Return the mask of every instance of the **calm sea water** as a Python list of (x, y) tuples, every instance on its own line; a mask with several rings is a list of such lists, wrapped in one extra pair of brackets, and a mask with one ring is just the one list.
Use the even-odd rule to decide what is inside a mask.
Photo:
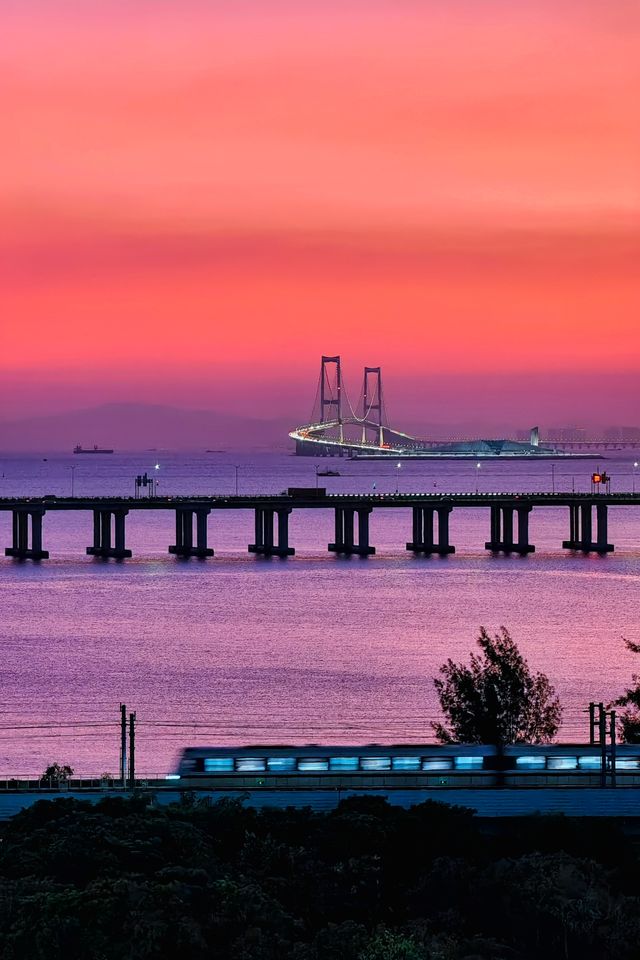
[[(489, 556), (483, 548), (489, 532), (488, 510), (454, 510), (451, 520), (452, 558), (416, 558), (404, 549), (411, 530), (410, 511), (374, 511), (370, 537), (378, 552), (372, 558), (337, 558), (327, 552), (333, 521), (331, 511), (293, 511), (289, 536), (297, 556), (287, 560), (256, 558), (246, 552), (254, 531), (251, 511), (213, 514), (209, 526), (214, 559), (181, 561), (166, 552), (175, 535), (172, 514), (129, 515), (126, 544), (135, 552), (132, 560), (103, 562), (84, 555), (91, 536), (91, 514), (47, 514), (43, 541), (52, 558), (39, 564), (0, 559), (0, 773), (39, 773), (51, 760), (69, 762), (84, 774), (118, 770), (118, 703), (138, 712), (138, 769), (151, 773), (171, 770), (182, 745), (204, 743), (425, 741), (432, 738), (430, 723), (439, 716), (431, 679), (446, 658), (467, 658), (481, 623), (493, 630), (507, 624), (533, 666), (549, 674), (565, 705), (564, 737), (579, 740), (587, 735), (585, 708), (590, 699), (607, 701), (618, 694), (640, 663), (623, 648), (622, 635), (639, 640), (640, 510), (610, 510), (610, 538), (617, 550), (609, 556), (576, 556), (560, 549), (568, 527), (567, 510), (535, 509), (531, 516), (531, 538), (537, 553), (526, 558)], [(138, 455), (0, 457), (0, 495), (69, 494), (73, 481), (75, 494), (132, 493), (134, 476), (159, 464), (160, 493), (233, 493), (238, 473), (239, 492), (276, 492), (289, 485), (315, 485), (315, 461), (281, 454), (221, 454), (181, 455), (151, 452)], [(588, 490), (591, 470), (604, 460), (546, 463), (402, 463), (333, 461), (327, 462), (343, 475), (319, 481), (333, 491), (430, 491)], [(606, 460), (616, 490), (631, 489), (634, 483), (632, 459)], [(10, 543), (10, 513), (0, 515), (0, 546)]]

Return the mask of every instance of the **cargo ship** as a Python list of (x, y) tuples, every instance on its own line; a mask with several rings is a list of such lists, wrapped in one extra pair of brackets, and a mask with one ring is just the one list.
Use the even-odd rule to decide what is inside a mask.
[(73, 452), (75, 454), (113, 454), (115, 450), (107, 448), (99, 448), (96, 444), (91, 448), (85, 448), (79, 444), (74, 447)]

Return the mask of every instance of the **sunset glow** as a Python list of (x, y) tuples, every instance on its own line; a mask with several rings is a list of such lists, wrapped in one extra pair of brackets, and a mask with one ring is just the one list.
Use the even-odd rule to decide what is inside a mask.
[[(494, 0), (330, 2), (96, 3), (25, 1), (3, 6), (0, 105), (10, 134), (3, 146), (0, 231), (2, 400), (10, 406), (27, 386), (32, 412), (46, 402), (33, 383), (58, 384), (47, 402), (82, 405), (107, 398), (98, 381), (107, 370), (121, 397), (150, 399), (160, 381), (188, 402), (215, 405), (217, 389), (233, 380), (250, 409), (259, 384), (276, 382), (283, 367), (301, 398), (310, 400), (321, 352), (340, 352), (358, 366), (382, 362), (399, 404), (410, 405), (410, 392), (426, 373), (466, 375), (598, 372), (626, 374), (640, 363), (639, 289), (640, 131), (639, 7), (632, 3), (570, 2), (522, 4)], [(92, 398), (80, 398), (93, 379)]]

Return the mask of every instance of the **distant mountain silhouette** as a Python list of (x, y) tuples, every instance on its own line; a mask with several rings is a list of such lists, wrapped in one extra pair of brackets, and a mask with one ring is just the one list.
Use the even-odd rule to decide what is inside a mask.
[(75, 445), (112, 447), (115, 451), (147, 449), (151, 447), (181, 450), (243, 448), (285, 450), (291, 445), (286, 435), (293, 425), (283, 420), (262, 420), (213, 411), (181, 409), (177, 407), (124, 402), (106, 404), (91, 408), (18, 420), (0, 421), (0, 451), (58, 451), (71, 452)]

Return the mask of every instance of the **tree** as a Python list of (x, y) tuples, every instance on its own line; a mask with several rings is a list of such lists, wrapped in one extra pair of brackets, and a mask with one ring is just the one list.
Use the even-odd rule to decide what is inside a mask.
[[(632, 674), (632, 686), (628, 688), (623, 695), (613, 702), (610, 706), (620, 706), (628, 708), (620, 715), (621, 735), (622, 742), (640, 744), (640, 674)], [(622, 638), (627, 649), (635, 654), (640, 653), (640, 645), (626, 639)]]
[(482, 627), (477, 641), (481, 654), (471, 653), (469, 665), (455, 663), (449, 658), (440, 669), (441, 678), (433, 679), (442, 711), (448, 722), (448, 727), (439, 722), (432, 725), (440, 742), (482, 743), (499, 745), (519, 742), (542, 743), (551, 741), (558, 731), (562, 714), (560, 702), (548, 678), (542, 673), (533, 673), (504, 625), (493, 637)]
[(411, 937), (385, 929), (376, 934), (370, 941), (366, 948), (359, 954), (358, 960), (427, 960), (427, 955)]
[(62, 782), (66, 782), (73, 775), (74, 771), (72, 767), (68, 765), (62, 765), (56, 762), (48, 766), (43, 773), (41, 779), (53, 783), (58, 784)]

